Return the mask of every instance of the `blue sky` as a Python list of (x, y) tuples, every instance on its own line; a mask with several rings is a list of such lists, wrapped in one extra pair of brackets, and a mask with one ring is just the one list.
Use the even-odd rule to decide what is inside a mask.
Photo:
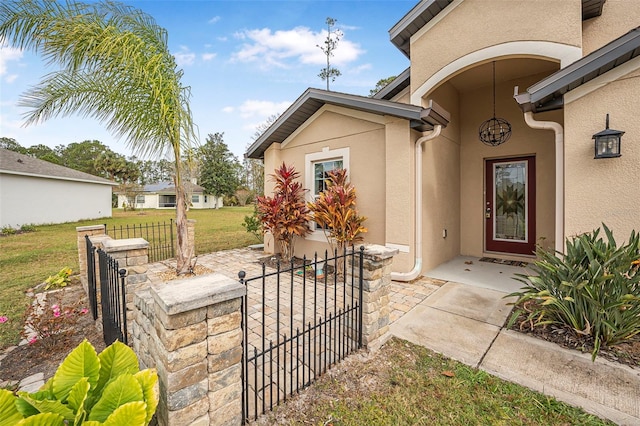
[[(327, 88), (317, 75), (325, 65), (326, 58), (318, 47), (326, 37), (326, 17), (337, 19), (336, 26), (343, 34), (331, 63), (343, 73), (331, 85), (331, 90), (367, 96), (378, 80), (398, 74), (408, 67), (410, 61), (389, 42), (388, 30), (416, 4), (417, 0), (378, 1), (374, 0), (326, 1), (230, 1), (212, 0), (188, 1), (166, 0), (140, 0), (123, 2), (147, 12), (168, 31), (170, 48), (184, 72), (183, 83), (190, 86), (192, 91), (191, 106), (202, 144), (209, 133), (223, 132), (225, 141), (235, 155), (241, 156), (259, 124), (274, 114), (281, 113), (308, 87)], [(59, 118), (24, 128), (22, 117), (24, 110), (16, 106), (20, 94), (53, 69), (46, 68), (41, 59), (30, 52), (22, 52), (0, 41), (0, 136), (11, 137), (25, 147), (41, 143), (53, 147), (96, 138), (115, 151), (127, 155), (131, 154), (125, 140), (117, 140), (97, 121), (76, 117)]]

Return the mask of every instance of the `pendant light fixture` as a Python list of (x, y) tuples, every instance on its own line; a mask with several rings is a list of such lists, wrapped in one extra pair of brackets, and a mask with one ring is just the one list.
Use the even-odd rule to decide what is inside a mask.
[(511, 126), (509, 122), (502, 118), (497, 118), (495, 110), (496, 106), (496, 102), (495, 63), (493, 60), (493, 117), (483, 122), (479, 128), (479, 138), (484, 144), (492, 146), (497, 146), (507, 141), (511, 135)]

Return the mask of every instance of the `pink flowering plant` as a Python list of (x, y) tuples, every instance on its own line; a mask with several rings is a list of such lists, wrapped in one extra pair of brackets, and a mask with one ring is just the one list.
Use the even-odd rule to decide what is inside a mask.
[(22, 337), (27, 340), (30, 345), (39, 342), (49, 348), (52, 348), (73, 333), (74, 327), (79, 317), (87, 313), (88, 309), (81, 306), (80, 300), (64, 306), (63, 301), (64, 291), (53, 293), (49, 293), (44, 301), (40, 302), (35, 301), (29, 307), (25, 313), (25, 327), (22, 333)]

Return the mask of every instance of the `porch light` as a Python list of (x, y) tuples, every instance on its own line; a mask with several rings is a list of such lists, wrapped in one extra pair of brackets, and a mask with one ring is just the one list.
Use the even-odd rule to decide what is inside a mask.
[(606, 116), (606, 129), (593, 135), (595, 151), (595, 159), (621, 157), (621, 136), (626, 132), (617, 130), (609, 129), (609, 113)]

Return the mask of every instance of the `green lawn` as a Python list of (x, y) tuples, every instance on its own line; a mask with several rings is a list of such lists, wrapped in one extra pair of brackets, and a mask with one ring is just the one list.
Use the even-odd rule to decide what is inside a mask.
[[(29, 300), (24, 294), (25, 290), (43, 282), (48, 276), (56, 273), (64, 267), (71, 267), (74, 271), (78, 271), (78, 255), (76, 241), (76, 227), (106, 223), (108, 227), (115, 226), (167, 221), (175, 217), (175, 210), (152, 210), (125, 212), (120, 209), (115, 209), (111, 218), (52, 225), (37, 226), (35, 232), (0, 237), (0, 316), (7, 316), (10, 320), (0, 325), (0, 349), (18, 342), (22, 321), (22, 316)], [(250, 207), (227, 207), (217, 210), (189, 210), (188, 217), (196, 220), (196, 254), (202, 254), (227, 249), (241, 247), (257, 243), (256, 238), (245, 231), (241, 224), (245, 215), (250, 215), (254, 209)]]

